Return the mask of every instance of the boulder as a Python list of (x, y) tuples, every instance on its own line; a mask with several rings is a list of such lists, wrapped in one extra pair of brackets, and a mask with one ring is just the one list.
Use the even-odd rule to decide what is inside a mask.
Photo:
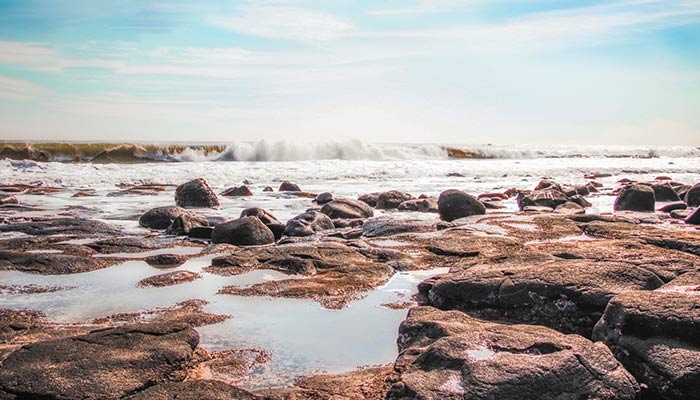
[(485, 214), (486, 210), (484, 205), (476, 198), (462, 191), (451, 189), (441, 193), (438, 199), (438, 209), (441, 219), (449, 222), (466, 216)]
[(700, 207), (698, 207), (684, 219), (685, 224), (700, 225)]
[(315, 197), (314, 202), (318, 204), (319, 205), (323, 205), (330, 202), (334, 200), (335, 198), (333, 194), (329, 192), (324, 192), (319, 194)]
[(615, 355), (639, 382), (646, 385), (644, 398), (657, 399), (700, 399), (698, 384), (700, 380), (700, 308), (697, 301), (700, 296), (700, 278), (695, 271), (693, 279), (689, 279), (682, 285), (669, 284), (654, 291), (629, 291), (615, 296), (608, 305), (603, 316), (595, 328), (593, 337), (609, 346)]
[(248, 196), (252, 196), (253, 194), (249, 187), (246, 185), (241, 185), (243, 186), (232, 187), (225, 190), (225, 191), (220, 194), (223, 196), (235, 197)]
[(375, 207), (378, 209), (396, 209), (402, 202), (413, 199), (413, 195), (396, 190), (392, 190), (385, 192), (381, 193), (377, 198), (377, 202)]
[(191, 230), (196, 227), (203, 227), (208, 226), (208, 221), (206, 218), (194, 215), (186, 212), (178, 216), (167, 228), (165, 232), (166, 235), (170, 235), (179, 236), (188, 235)]
[(278, 190), (278, 191), (283, 192), (281, 191), (297, 192), (301, 192), (302, 190), (301, 189), (296, 183), (288, 181), (284, 181), (280, 186)]
[(585, 214), (585, 208), (578, 204), (570, 201), (559, 205), (554, 209), (555, 214), (556, 213), (569, 215), (580, 214)]
[(318, 211), (310, 210), (289, 220), (288, 220), (284, 231), (284, 235), (289, 236), (310, 236), (318, 232), (325, 230), (334, 229), (334, 225), (331, 219), (326, 215)]
[(544, 189), (554, 189), (560, 192), (563, 192), (563, 189), (561, 185), (549, 179), (542, 179), (536, 186), (532, 191), (536, 191)]
[(279, 221), (273, 214), (268, 211), (257, 207), (253, 207), (242, 210), (240, 217), (254, 216), (261, 220), (273, 233), (275, 237), (275, 240), (279, 240), (282, 236), (286, 225)]
[(631, 184), (622, 189), (615, 200), (614, 207), (614, 211), (627, 211), (650, 212), (655, 212), (655, 199), (654, 190), (649, 186), (637, 184)]
[(260, 398), (253, 394), (229, 385), (223, 382), (214, 380), (189, 380), (184, 382), (171, 382), (151, 387), (132, 396), (127, 398), (127, 400), (200, 400), (204, 399), (209, 400), (255, 400)]
[(181, 207), (190, 207), (215, 208), (219, 207), (219, 201), (216, 195), (204, 179), (198, 178), (180, 185), (176, 188), (175, 197), (176, 204)]
[(188, 234), (188, 238), (193, 239), (200, 239), (207, 240), (211, 239), (212, 234), (214, 229), (211, 225), (206, 227), (195, 227), (191, 228)]
[(398, 205), (398, 210), (403, 211), (430, 212), (434, 213), (438, 212), (438, 204), (436, 199), (432, 198), (425, 198), (421, 199), (408, 200), (403, 202)]
[(680, 201), (680, 198), (673, 188), (669, 183), (657, 183), (650, 186), (654, 192), (655, 197), (655, 201), (660, 202), (671, 202)]
[(394, 367), (395, 373), (386, 400), (422, 399), (427, 400), (496, 399), (500, 400), (551, 399), (624, 399), (633, 400), (638, 396), (640, 389), (636, 381), (617, 361), (606, 346), (592, 342), (578, 335), (566, 335), (544, 327), (528, 325), (509, 325), (482, 321), (454, 311), (447, 312), (428, 307), (417, 307), (410, 310), (407, 319), (400, 325), (398, 343), (400, 352)]
[(424, 232), (432, 230), (432, 226), (424, 222), (418, 221), (397, 220), (392, 218), (379, 217), (367, 220), (363, 225), (363, 236), (370, 237), (389, 236), (398, 234), (414, 232)]
[(157, 267), (173, 267), (181, 265), (185, 263), (189, 258), (188, 256), (179, 254), (160, 254), (147, 257), (143, 260), (149, 265)]
[(570, 201), (569, 197), (555, 187), (551, 187), (549, 188), (539, 189), (531, 192), (523, 191), (518, 193), (516, 200), (520, 210), (525, 211), (525, 207), (547, 207), (553, 209), (560, 205)]
[(214, 229), (211, 237), (212, 243), (225, 243), (242, 246), (255, 245), (261, 245), (274, 243), (275, 239), (273, 232), (257, 217), (247, 216), (217, 225)]
[(683, 201), (678, 201), (666, 204), (658, 209), (658, 211), (665, 212), (669, 213), (676, 210), (684, 210), (688, 207), (687, 206)]
[(108, 267), (113, 265), (119, 261), (113, 259), (97, 258), (89, 256), (85, 256), (56, 253), (33, 253), (21, 251), (0, 251), (0, 270), (13, 270), (46, 275), (54, 275), (78, 273), (91, 271)]
[(156, 384), (167, 382), (172, 379), (181, 380), (185, 377), (187, 365), (191, 360), (199, 340), (197, 332), (188, 325), (155, 323), (132, 325), (115, 328), (97, 330), (81, 336), (28, 344), (10, 354), (3, 362), (0, 372), (0, 393), (10, 393), (22, 399), (120, 399)]
[(374, 215), (372, 208), (367, 203), (360, 201), (355, 201), (347, 199), (336, 199), (326, 204), (321, 208), (321, 212), (333, 219), (349, 219), (368, 218)]
[(358, 197), (358, 201), (364, 202), (365, 203), (371, 207), (375, 207), (377, 204), (378, 198), (380, 194), (381, 193), (375, 192), (373, 193), (365, 194)]
[(170, 286), (192, 281), (201, 278), (200, 274), (194, 272), (183, 270), (177, 271), (169, 272), (145, 278), (139, 281), (138, 286), (145, 287), (161, 287)]
[(684, 200), (686, 204), (690, 207), (700, 207), (700, 183), (696, 183), (695, 185), (688, 189), (684, 196)]

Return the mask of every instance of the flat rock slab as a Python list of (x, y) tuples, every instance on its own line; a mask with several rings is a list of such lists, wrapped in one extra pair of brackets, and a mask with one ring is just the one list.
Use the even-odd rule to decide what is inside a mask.
[(190, 271), (180, 270), (182, 271), (177, 271), (169, 272), (145, 278), (139, 281), (138, 285), (144, 287), (160, 287), (171, 286), (192, 281), (201, 278), (201, 274)]
[(82, 336), (47, 341), (26, 345), (12, 353), (5, 359), (0, 370), (0, 395), (4, 392), (6, 397), (13, 395), (20, 399), (120, 399), (156, 384), (184, 378), (184, 368), (191, 359), (199, 340), (198, 333), (187, 325), (143, 324), (94, 331)]
[(25, 272), (49, 275), (68, 274), (86, 272), (104, 268), (111, 266), (119, 262), (119, 260), (102, 258), (95, 258), (82, 256), (52, 253), (35, 253), (8, 251), (0, 251), (0, 270), (16, 270)]
[(234, 387), (222, 382), (213, 380), (191, 380), (193, 381), (167, 383), (155, 386), (145, 390), (133, 396), (126, 398), (129, 400), (229, 400), (253, 400), (261, 398), (246, 391)]
[(420, 287), (421, 291), (427, 294), (428, 304), (444, 310), (451, 309), (463, 310), (481, 318), (506, 320), (521, 323), (539, 324), (568, 333), (577, 333), (590, 338), (593, 327), (602, 314), (608, 302), (613, 296), (626, 290), (651, 290), (662, 286), (664, 282), (653, 273), (643, 268), (624, 263), (580, 260), (565, 260), (524, 262), (517, 260), (498, 264), (482, 264), (438, 276)]
[(34, 236), (55, 235), (89, 236), (101, 234), (105, 234), (116, 235), (121, 233), (117, 227), (100, 221), (78, 218), (37, 219), (30, 222), (26, 222), (10, 224), (0, 225), (0, 232), (19, 232)]
[(691, 228), (669, 227), (663, 228), (652, 226), (614, 222), (616, 223), (592, 222), (581, 226), (584, 232), (592, 236), (608, 238), (623, 239), (637, 239), (645, 243), (651, 244), (659, 247), (681, 251), (700, 256), (700, 231)]
[(505, 325), (478, 320), (458, 311), (441, 311), (428, 306), (410, 309), (408, 317), (399, 328), (399, 344), (400, 354), (395, 364), (395, 375), (387, 400), (422, 399), (443, 399), (447, 400), (478, 399), (636, 399), (640, 389), (635, 380), (613, 356), (607, 347), (599, 343), (594, 343), (578, 335), (565, 335), (544, 327), (528, 325)]
[(388, 389), (387, 377), (393, 371), (390, 366), (359, 369), (350, 373), (335, 375), (317, 375), (300, 379), (291, 387), (260, 391), (256, 393), (266, 400), (318, 400), (322, 399), (345, 400), (385, 400)]

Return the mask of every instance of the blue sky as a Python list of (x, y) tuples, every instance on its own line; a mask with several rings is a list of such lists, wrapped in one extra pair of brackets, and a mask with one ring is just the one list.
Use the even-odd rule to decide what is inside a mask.
[(181, 0), (0, 0), (0, 138), (16, 140), (170, 141), (215, 142), (271, 140), (334, 141), (357, 139), (375, 142), (630, 144), (700, 144), (700, 0), (551, 1), (547, 0), (321, 0), (185, 1)]

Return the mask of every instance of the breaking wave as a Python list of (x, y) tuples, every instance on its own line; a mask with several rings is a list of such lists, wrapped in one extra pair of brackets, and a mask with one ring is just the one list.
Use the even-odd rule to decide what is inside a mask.
[(519, 145), (500, 146), (491, 145), (455, 146), (432, 144), (371, 144), (357, 140), (340, 142), (304, 143), (285, 141), (263, 141), (256, 142), (236, 142), (225, 145), (174, 145), (86, 143), (0, 143), (0, 157), (23, 160), (67, 162), (121, 163), (167, 162), (236, 161), (293, 161), (316, 160), (402, 160), (479, 159), (587, 158), (597, 157), (606, 158), (625, 158), (700, 157), (700, 148), (689, 146), (545, 146)]

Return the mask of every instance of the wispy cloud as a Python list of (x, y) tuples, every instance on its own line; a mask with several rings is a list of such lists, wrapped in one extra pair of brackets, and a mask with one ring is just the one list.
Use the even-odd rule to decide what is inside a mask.
[(45, 93), (44, 89), (38, 85), (32, 82), (26, 80), (0, 75), (0, 99), (5, 100), (17, 100), (21, 101), (33, 99)]

